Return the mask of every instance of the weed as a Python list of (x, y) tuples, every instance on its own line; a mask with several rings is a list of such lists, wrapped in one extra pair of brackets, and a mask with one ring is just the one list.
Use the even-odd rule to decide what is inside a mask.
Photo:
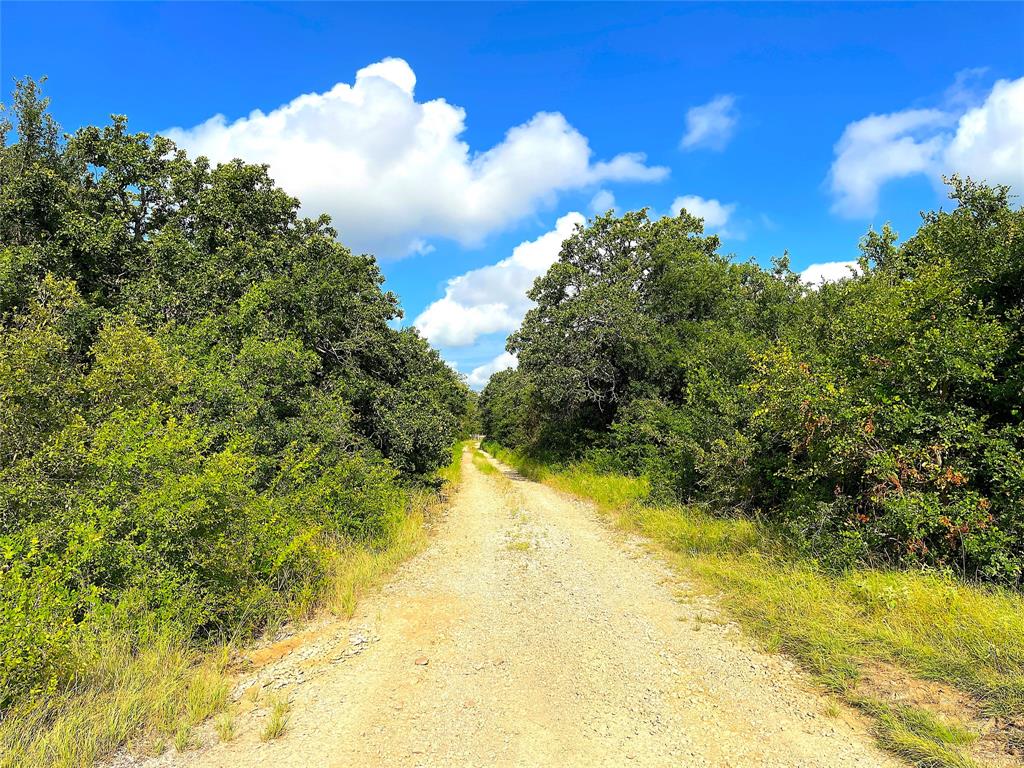
[(876, 733), (883, 746), (918, 766), (936, 766), (942, 768), (977, 768), (978, 764), (963, 753), (960, 748), (975, 742), (977, 736), (960, 725), (947, 723), (928, 711), (904, 705), (891, 705), (872, 699), (853, 698), (852, 703), (874, 716)]
[(230, 741), (234, 738), (235, 732), (235, 725), (234, 714), (230, 710), (226, 710), (217, 717), (215, 724), (215, 729), (221, 741), (226, 742)]
[(694, 628), (699, 629), (704, 625), (723, 626), (728, 623), (720, 618), (707, 616), (699, 612), (694, 619)]
[(175, 733), (174, 740), (175, 748), (179, 753), (185, 751), (192, 746), (192, 732), (190, 727), (186, 725), (181, 725)]
[(270, 699), (270, 710), (267, 721), (260, 735), (261, 741), (267, 741), (275, 739), (281, 736), (284, 732), (287, 726), (290, 715), (290, 704), (286, 697), (282, 695), (276, 695)]

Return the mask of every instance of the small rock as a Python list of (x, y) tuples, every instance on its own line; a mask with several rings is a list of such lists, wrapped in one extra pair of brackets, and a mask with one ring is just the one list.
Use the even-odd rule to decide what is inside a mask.
[(414, 663), (419, 666), (426, 666), (429, 664), (429, 660), (426, 656), (421, 656), (416, 659)]

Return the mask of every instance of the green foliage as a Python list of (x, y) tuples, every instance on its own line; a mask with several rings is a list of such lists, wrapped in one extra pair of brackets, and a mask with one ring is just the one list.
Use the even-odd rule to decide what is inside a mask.
[(482, 427), (490, 438), (503, 444), (520, 446), (530, 444), (532, 438), (533, 420), (529, 409), (531, 396), (526, 384), (516, 372), (511, 370), (504, 370), (494, 374), (479, 399), (478, 408)]
[(42, 692), (54, 700), (75, 693), (98, 659), (90, 650), (112, 633), (130, 650), (169, 633), (186, 643), (210, 637), (244, 635), (328, 588), (339, 547), (388, 548), (418, 487), (438, 484), (433, 473), (451, 463), (451, 447), (470, 423), (468, 389), (414, 330), (395, 331), (389, 323), (399, 316), (396, 297), (381, 290), (382, 277), (373, 257), (353, 254), (338, 242), (327, 218), (301, 218), (298, 202), (276, 187), (265, 168), (236, 161), (212, 168), (204, 158), (189, 159), (164, 137), (129, 133), (124, 117), (62, 137), (35, 82), (18, 84), (13, 105), (18, 141), (0, 145), (0, 647), (0, 711), (27, 712)]
[(1011, 205), (1009, 191), (954, 177), (948, 180), (957, 208), (925, 215), (920, 231), (900, 246), (890, 228), (864, 236), (859, 275), (819, 288), (802, 287), (783, 257), (768, 270), (719, 255), (717, 238), (704, 236), (700, 221), (683, 212), (675, 219), (648, 220), (645, 212), (595, 218), (566, 241), (558, 260), (529, 294), (537, 304), (507, 346), (519, 356), (519, 370), (496, 375), (479, 399), (484, 433), (505, 445), (556, 461), (585, 458), (591, 467), (648, 477), (653, 499), (702, 503), (724, 514), (738, 512), (768, 523), (803, 551), (834, 568), (862, 562), (920, 565), (1018, 586), (1024, 581), (1024, 271), (1023, 212)]

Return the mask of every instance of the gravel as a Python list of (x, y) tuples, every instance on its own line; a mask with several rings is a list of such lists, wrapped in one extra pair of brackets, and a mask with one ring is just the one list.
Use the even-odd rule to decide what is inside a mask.
[[(427, 550), (405, 564), (388, 584), (363, 600), (353, 620), (317, 625), (292, 651), (239, 679), (234, 697), (241, 707), (233, 742), (219, 744), (211, 728), (203, 729), (201, 748), (179, 755), (173, 752), (142, 764), (196, 766), (338, 766), (699, 766), (787, 768), (844, 768), (899, 765), (876, 748), (855, 714), (844, 709), (837, 718), (824, 715), (827, 704), (789, 659), (760, 652), (705, 598), (692, 596), (679, 576), (646, 550), (642, 541), (607, 528), (589, 505), (504, 470), (502, 475), (484, 475), (465, 453), (462, 484)], [(287, 732), (272, 742), (258, 740), (265, 711), (256, 700), (245, 709), (253, 685), (257, 691), (285, 689), (293, 706)]]

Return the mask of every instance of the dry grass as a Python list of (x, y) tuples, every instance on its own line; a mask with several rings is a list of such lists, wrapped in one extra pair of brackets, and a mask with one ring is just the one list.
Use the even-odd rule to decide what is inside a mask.
[(77, 686), (11, 710), (0, 725), (0, 766), (7, 768), (67, 768), (90, 765), (130, 739), (147, 752), (160, 752), (169, 739), (176, 744), (187, 743), (192, 727), (224, 708), (227, 698), (226, 649), (204, 654), (189, 648), (186, 639), (166, 633), (136, 651), (126, 638), (107, 638), (97, 650)]
[(434, 495), (420, 492), (413, 499), (408, 513), (395, 527), (382, 545), (376, 547), (360, 546), (340, 550), (328, 584), (322, 595), (318, 608), (346, 618), (353, 614), (360, 598), (367, 590), (378, 584), (404, 560), (420, 551), (426, 545), (427, 539), (424, 524), (427, 512)]

